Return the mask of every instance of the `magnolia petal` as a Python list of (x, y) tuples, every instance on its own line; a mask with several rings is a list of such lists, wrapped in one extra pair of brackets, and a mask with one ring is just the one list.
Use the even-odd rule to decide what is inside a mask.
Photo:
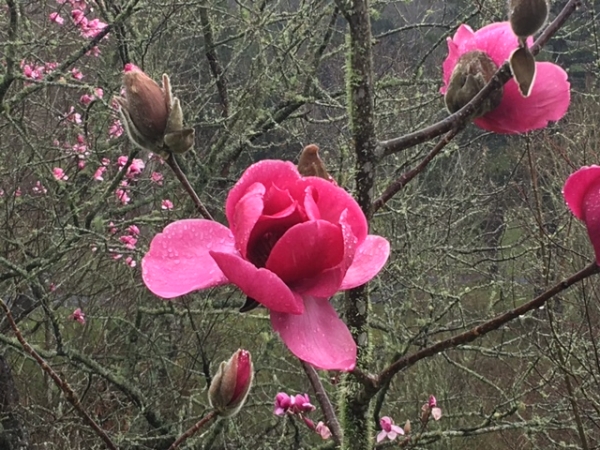
[(354, 259), (345, 276), (341, 286), (340, 290), (350, 289), (366, 283), (376, 276), (386, 263), (390, 253), (390, 244), (386, 239), (380, 236), (372, 235), (368, 235), (364, 242), (357, 249)]
[(494, 110), (482, 117), (475, 119), (474, 123), (481, 128), (498, 133), (516, 134), (546, 127), (550, 121), (559, 121), (567, 112), (570, 102), (570, 84), (567, 79), (568, 75), (560, 66), (547, 62), (536, 62), (536, 75), (534, 84), (528, 97), (522, 96), (514, 79), (509, 80), (504, 87), (504, 94), (501, 104)]
[(569, 176), (563, 188), (563, 195), (568, 206), (574, 216), (581, 220), (585, 223), (588, 235), (593, 246), (595, 254), (596, 263), (600, 265), (600, 165), (584, 166)]
[(270, 254), (265, 267), (279, 276), (285, 283), (290, 284), (296, 281), (316, 276), (324, 270), (334, 267), (342, 261), (344, 254), (344, 245), (342, 233), (339, 226), (323, 220), (317, 220), (298, 224), (289, 229), (275, 244)]
[(357, 351), (356, 345), (346, 325), (338, 316), (336, 312), (327, 299), (304, 296), (304, 313), (300, 315), (294, 315), (271, 312), (271, 321), (273, 328), (280, 336), (286, 345), (294, 355), (320, 369), (329, 370), (351, 371), (355, 368)]
[(336, 224), (340, 222), (341, 215), (345, 212), (347, 222), (351, 227), (353, 233), (359, 244), (364, 240), (368, 232), (368, 225), (364, 213), (354, 198), (346, 191), (338, 186), (327, 180), (315, 177), (307, 177), (298, 181), (294, 187), (290, 189), (294, 198), (305, 198), (305, 195), (309, 194), (313, 196), (319, 211), (320, 219), (325, 220)]
[(209, 254), (209, 250), (215, 250), (224, 253), (236, 253), (234, 240), (230, 230), (217, 222), (198, 219), (191, 219), (177, 221), (170, 224), (160, 233), (153, 238), (148, 251), (141, 262), (143, 280), (147, 287), (157, 296), (169, 299), (197, 290), (225, 284), (228, 280)]
[(290, 162), (286, 162), (278, 160), (264, 160), (251, 165), (229, 192), (226, 202), (226, 214), (230, 227), (234, 228), (234, 216), (236, 204), (246, 193), (247, 189), (255, 183), (259, 183), (264, 185), (267, 192), (274, 185), (280, 188), (284, 188), (295, 183), (300, 177), (295, 165)]
[(563, 195), (568, 206), (572, 213), (580, 220), (584, 220), (583, 201), (587, 192), (592, 186), (600, 181), (600, 166), (594, 165), (589, 166), (584, 166), (569, 176), (563, 188)]
[(239, 200), (235, 206), (234, 216), (232, 229), (235, 230), (234, 233), (237, 247), (243, 258), (247, 258), (247, 248), (251, 234), (263, 211), (265, 188), (261, 183), (256, 183), (249, 187), (244, 196)]
[(270, 310), (293, 315), (302, 314), (303, 310), (303, 305), (302, 298), (298, 295), (293, 293), (285, 283), (274, 273), (266, 269), (257, 267), (235, 254), (214, 251), (209, 253), (229, 281), (237, 286), (249, 297), (260, 303)]

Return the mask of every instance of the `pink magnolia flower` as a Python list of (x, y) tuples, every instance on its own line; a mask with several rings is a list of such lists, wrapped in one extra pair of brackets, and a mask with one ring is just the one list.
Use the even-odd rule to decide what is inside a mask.
[(67, 120), (76, 124), (80, 124), (82, 121), (81, 114), (77, 113), (74, 108), (75, 107), (71, 106), (65, 117)]
[(389, 416), (385, 416), (380, 419), (381, 430), (377, 436), (377, 441), (378, 443), (382, 441), (387, 438), (391, 441), (395, 440), (398, 435), (404, 435), (404, 430), (400, 427), (394, 424), (393, 420)]
[(137, 158), (132, 160), (132, 162), (127, 171), (126, 177), (129, 178), (133, 178), (142, 173), (143, 169), (145, 168), (145, 164), (143, 160)]
[(88, 56), (99, 57), (99, 56), (101, 53), (101, 51), (99, 47), (98, 46), (94, 46), (85, 54)]
[(83, 325), (86, 323), (85, 315), (81, 309), (77, 308), (69, 317), (70, 320), (76, 321)]
[(343, 189), (326, 180), (315, 177), (301, 177), (293, 163), (267, 159), (250, 166), (229, 193), (226, 202), (226, 214), (230, 228), (213, 221), (190, 219), (173, 222), (154, 238), (142, 263), (144, 283), (153, 293), (164, 298), (173, 298), (194, 291), (228, 283), (234, 283), (249, 297), (269, 309), (272, 326), (293, 354), (321, 369), (350, 371), (356, 362), (356, 345), (348, 329), (329, 302), (329, 298), (338, 291), (360, 286), (374, 277), (387, 261), (390, 248), (387, 239), (369, 234), (366, 218), (356, 201)]
[(54, 13), (50, 13), (49, 17), (50, 21), (57, 23), (59, 25), (63, 25), (64, 23), (64, 18), (60, 16), (60, 14), (56, 12), (52, 12)]
[(276, 395), (274, 409), (274, 414), (278, 416), (282, 416), (288, 411), (292, 404), (292, 399), (287, 393), (281, 392)]
[(63, 169), (59, 167), (55, 167), (54, 169), (53, 167), (53, 175), (56, 180), (60, 181), (64, 181), (68, 180), (68, 176), (65, 173)]
[(83, 170), (85, 168), (86, 164), (87, 163), (83, 160), (79, 160), (77, 164), (77, 166), (79, 170)]
[(600, 166), (594, 165), (582, 167), (568, 177), (563, 188), (563, 195), (568, 206), (575, 217), (584, 222), (590, 240), (594, 249), (596, 259), (596, 263), (600, 265)]
[(84, 105), (88, 105), (93, 101), (95, 100), (95, 96), (93, 95), (87, 94), (83, 94), (80, 98), (80, 103), (82, 103)]
[(172, 210), (174, 206), (172, 202), (170, 200), (166, 199), (163, 199), (161, 203), (161, 209), (166, 210)]
[(82, 73), (79, 69), (75, 68), (74, 67), (71, 71), (71, 74), (74, 79), (80, 80), (83, 78), (83, 74)]
[(110, 221), (108, 225), (108, 230), (110, 234), (116, 234), (118, 231), (118, 229), (114, 223), (114, 222)]
[[(567, 111), (570, 101), (570, 84), (567, 80), (567, 74), (561, 67), (549, 62), (536, 62), (536, 80), (529, 97), (525, 98), (521, 95), (514, 79), (505, 84), (502, 101), (497, 108), (481, 117), (475, 119), (474, 123), (481, 128), (498, 133), (515, 134), (546, 127), (549, 121), (556, 121), (562, 118)], [(440, 90), (442, 94), (446, 93), (451, 74), (460, 56), (475, 49), (485, 52), (494, 62), (499, 67), (508, 59), (512, 51), (518, 47), (518, 39), (513, 33), (509, 22), (501, 22), (488, 25), (475, 32), (467, 25), (461, 25), (454, 36), (447, 39), (449, 54), (443, 64), (443, 75), (444, 85)], [(532, 39), (528, 39), (531, 45)]]

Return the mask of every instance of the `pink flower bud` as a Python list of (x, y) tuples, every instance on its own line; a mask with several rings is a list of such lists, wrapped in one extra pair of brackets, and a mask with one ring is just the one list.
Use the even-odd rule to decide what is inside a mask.
[(214, 410), (223, 417), (228, 417), (232, 416), (238, 412), (244, 404), (251, 387), (253, 376), (253, 367), (250, 352), (240, 349), (227, 361), (221, 363), (218, 370), (213, 379), (208, 392), (209, 401)]

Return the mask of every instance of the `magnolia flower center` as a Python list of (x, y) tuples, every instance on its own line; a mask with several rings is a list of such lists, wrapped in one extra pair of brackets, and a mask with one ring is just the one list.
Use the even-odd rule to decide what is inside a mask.
[(264, 268), (274, 246), (284, 233), (282, 232), (267, 232), (262, 236), (255, 240), (248, 252), (248, 260), (254, 264), (258, 268)]

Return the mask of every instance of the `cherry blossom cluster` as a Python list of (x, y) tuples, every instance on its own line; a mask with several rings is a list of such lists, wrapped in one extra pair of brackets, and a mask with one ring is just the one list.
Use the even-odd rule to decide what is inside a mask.
[(315, 410), (315, 406), (310, 403), (309, 395), (305, 394), (289, 395), (283, 392), (281, 392), (276, 395), (274, 407), (274, 414), (278, 416), (295, 416), (300, 418), (308, 428), (321, 436), (321, 438), (325, 440), (331, 438), (331, 432), (327, 425), (320, 421), (316, 424), (306, 415)]
[[(121, 234), (118, 238), (119, 243), (123, 245), (128, 250), (135, 251), (140, 232), (139, 228), (134, 224), (127, 227), (123, 234)], [(110, 249), (112, 259), (116, 261), (123, 260), (126, 265), (132, 268), (135, 268), (137, 264), (133, 256), (128, 256), (124, 258), (124, 254), (117, 249)], [(118, 227), (112, 222), (110, 222), (108, 228), (109, 234), (114, 235), (119, 233)]]
[[(57, 0), (58, 4), (63, 5), (68, 4), (72, 8), (71, 13), (71, 18), (73, 22), (77, 27), (82, 37), (92, 39), (96, 37), (108, 25), (97, 18), (92, 19), (86, 18), (87, 1), (68, 0)], [(49, 20), (59, 25), (63, 25), (65, 21), (59, 12), (52, 12), (49, 16)], [(96, 47), (96, 52), (99, 52)]]

